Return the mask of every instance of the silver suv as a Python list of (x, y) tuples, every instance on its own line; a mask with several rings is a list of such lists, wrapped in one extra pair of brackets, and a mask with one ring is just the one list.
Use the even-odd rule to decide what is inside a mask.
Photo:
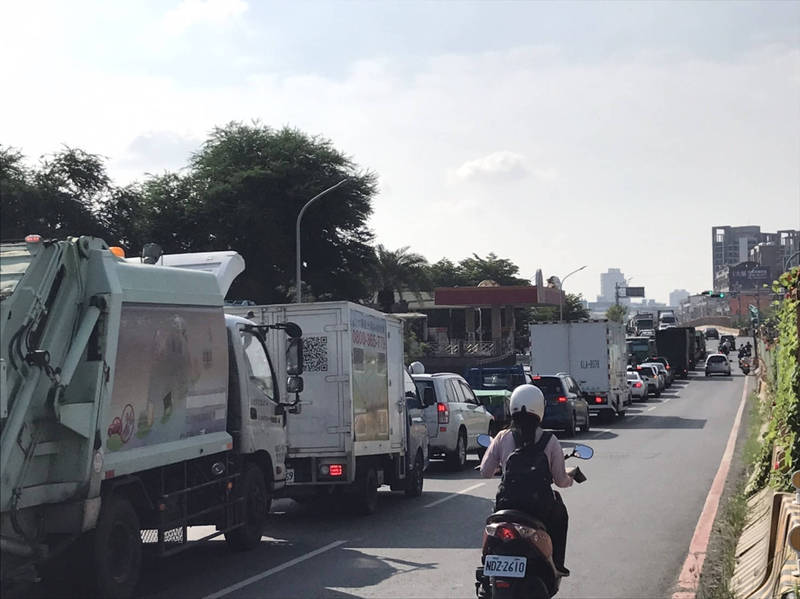
[(494, 418), (477, 399), (468, 383), (460, 375), (452, 373), (437, 373), (435, 374), (411, 374), (424, 405), (424, 418), (429, 434), (429, 449), (431, 457), (445, 457), (452, 469), (459, 470), (465, 468), (467, 452), (482, 449), (477, 442), (478, 434), (495, 434)]

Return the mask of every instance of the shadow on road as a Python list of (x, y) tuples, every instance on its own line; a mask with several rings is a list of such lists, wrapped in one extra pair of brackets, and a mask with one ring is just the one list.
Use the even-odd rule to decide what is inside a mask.
[(684, 418), (676, 416), (667, 416), (649, 415), (642, 413), (643, 414), (631, 415), (637, 417), (619, 420), (608, 424), (609, 428), (644, 429), (701, 429), (705, 427), (706, 419), (700, 419)]

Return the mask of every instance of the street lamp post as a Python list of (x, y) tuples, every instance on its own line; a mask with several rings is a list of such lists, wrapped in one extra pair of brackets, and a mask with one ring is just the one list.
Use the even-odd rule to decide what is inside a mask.
[(790, 266), (792, 261), (795, 257), (800, 256), (800, 251), (797, 251), (788, 257), (788, 259), (784, 260), (784, 272), (788, 271), (789, 267)]
[(588, 267), (585, 265), (571, 272), (562, 278), (560, 282), (560, 321), (563, 321), (563, 302), (564, 298), (563, 285), (567, 278), (572, 275)]
[(296, 222), (296, 276), (295, 280), (296, 284), (296, 303), (301, 303), (302, 299), (301, 294), (302, 283), (301, 278), (301, 251), (300, 230), (302, 218), (307, 208), (314, 202), (320, 198), (333, 191), (345, 183), (347, 180), (346, 178), (321, 192), (312, 198), (303, 206), (298, 215)]

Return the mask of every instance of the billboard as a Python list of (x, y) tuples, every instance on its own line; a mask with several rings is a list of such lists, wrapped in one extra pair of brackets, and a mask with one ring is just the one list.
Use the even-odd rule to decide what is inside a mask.
[(645, 287), (633, 287), (630, 286), (626, 287), (620, 287), (620, 297), (645, 297)]
[(772, 280), (769, 267), (753, 262), (744, 262), (739, 264), (730, 266), (728, 270), (728, 288), (732, 291), (760, 289), (764, 284), (769, 285)]

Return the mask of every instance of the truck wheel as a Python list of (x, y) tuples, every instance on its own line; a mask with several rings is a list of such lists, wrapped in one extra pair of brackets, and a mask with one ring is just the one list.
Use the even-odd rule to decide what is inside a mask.
[(369, 466), (365, 474), (354, 483), (358, 486), (358, 491), (357, 498), (354, 505), (357, 513), (361, 515), (371, 515), (377, 511), (378, 495), (378, 487), (376, 470), (374, 466)]
[(413, 469), (414, 470), (407, 475), (406, 482), (405, 495), (409, 497), (419, 497), (422, 493), (424, 481), (424, 476), (423, 472), (424, 468), (424, 461), (421, 451), (418, 450), (414, 463)]
[(99, 597), (124, 599), (132, 596), (139, 578), (142, 556), (142, 548), (139, 518), (130, 501), (123, 497), (111, 495), (103, 498), (101, 509), (96, 528), (91, 535), (91, 544), (93, 556), (92, 591)]
[(466, 464), (467, 442), (466, 433), (462, 428), (459, 432), (458, 437), (457, 444), (454, 452), (448, 455), (448, 461), (451, 469), (457, 471), (463, 470)]
[(226, 533), (225, 538), (229, 548), (235, 551), (244, 551), (252, 549), (257, 546), (260, 542), (269, 512), (271, 504), (271, 498), (269, 494), (263, 472), (259, 467), (252, 463), (247, 464), (239, 482), (239, 495), (245, 499), (242, 506), (244, 519), (243, 525)]

